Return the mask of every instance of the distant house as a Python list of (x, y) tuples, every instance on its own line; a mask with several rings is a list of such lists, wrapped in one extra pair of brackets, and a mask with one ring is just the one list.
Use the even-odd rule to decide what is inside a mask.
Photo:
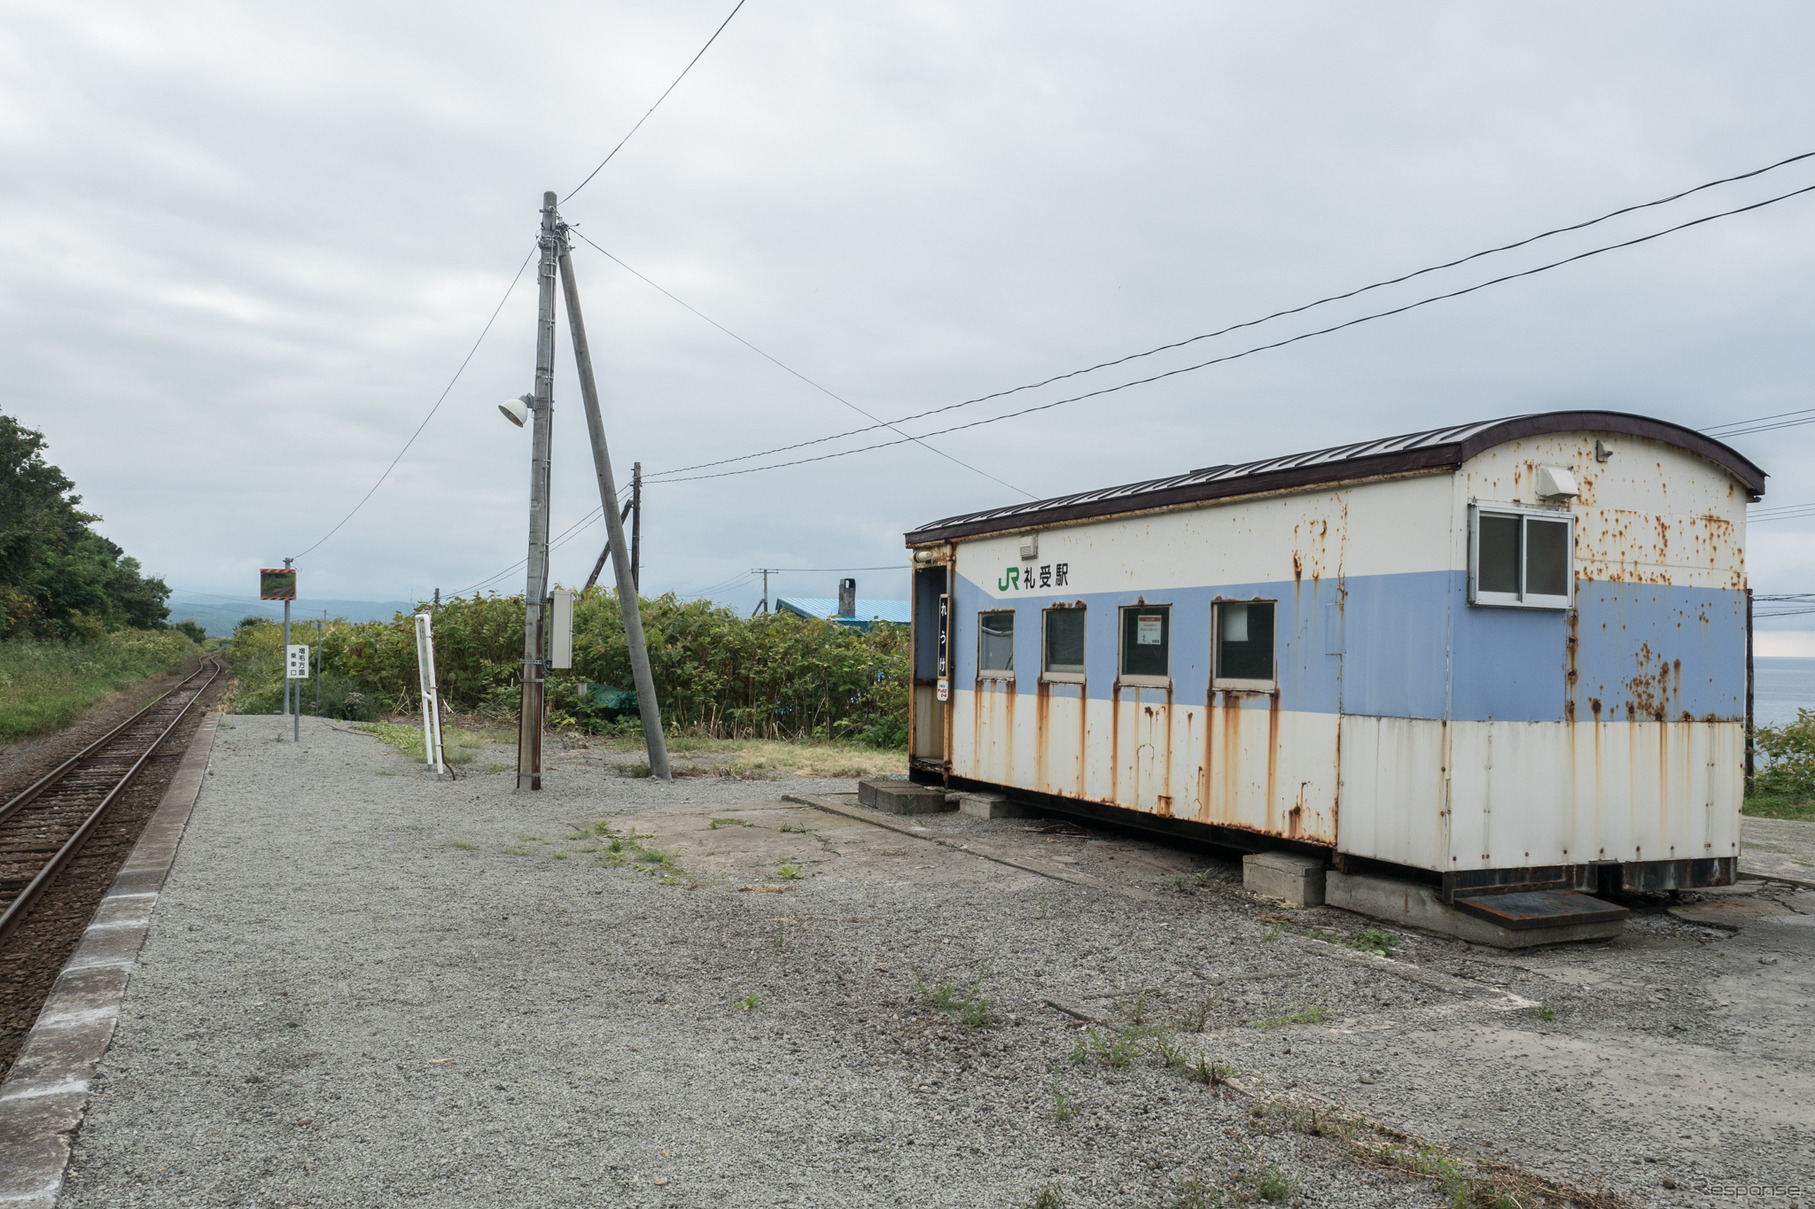
[(857, 599), (852, 614), (841, 615), (835, 598), (792, 597), (776, 599), (776, 611), (786, 611), (802, 617), (823, 620), (867, 631), (873, 623), (907, 626), (910, 622), (911, 616), (909, 601)]

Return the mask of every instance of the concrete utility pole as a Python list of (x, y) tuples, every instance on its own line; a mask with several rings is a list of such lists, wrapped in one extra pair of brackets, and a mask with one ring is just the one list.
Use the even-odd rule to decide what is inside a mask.
[(642, 478), (640, 461), (633, 462), (633, 476), (631, 502), (631, 515), (632, 527), (630, 541), (630, 562), (632, 582), (640, 592), (640, 541)]
[[(664, 781), (672, 780), (656, 694), (640, 617), (639, 601), (632, 562), (628, 554), (621, 515), (617, 507), (617, 495), (569, 246), (563, 226), (559, 233), (559, 267), (604, 517), (608, 527), (610, 549), (615, 552), (615, 574), (625, 633), (652, 775)], [(555, 195), (549, 194), (551, 208)]]
[(757, 609), (753, 611), (752, 616), (769, 613), (769, 576), (773, 569), (765, 568), (751, 569), (751, 573), (760, 573), (763, 577), (762, 600)]
[(533, 404), (532, 461), (523, 669), (517, 775), (517, 789), (541, 790), (541, 745), (544, 711), (543, 606), (548, 587), (549, 493), (555, 330), (555, 276), (559, 240), (556, 228), (556, 193), (546, 192), (541, 216), (537, 358)]

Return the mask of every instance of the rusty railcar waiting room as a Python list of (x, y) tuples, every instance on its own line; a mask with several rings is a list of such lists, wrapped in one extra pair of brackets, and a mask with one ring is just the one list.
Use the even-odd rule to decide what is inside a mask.
[(914, 565), (914, 687), (910, 775), (923, 782), (1004, 792), (1047, 807), (1163, 827), (1254, 850), (1280, 845), (1443, 885), (1444, 893), (1487, 886), (1627, 890), (1729, 884), (1738, 853), (1747, 685), (1746, 504), (1763, 496), (1765, 473), (1729, 447), (1672, 423), (1620, 412), (1574, 411), (1519, 416), (1185, 474), (937, 521), (906, 534)]

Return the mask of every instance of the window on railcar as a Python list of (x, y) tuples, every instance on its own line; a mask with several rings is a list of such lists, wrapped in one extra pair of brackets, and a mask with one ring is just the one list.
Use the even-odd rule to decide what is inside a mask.
[(1044, 611), (1043, 672), (1050, 676), (1065, 678), (1082, 677), (1085, 671), (1085, 633), (1086, 609), (1081, 607), (1049, 608)]
[(1238, 688), (1270, 688), (1275, 680), (1275, 623), (1276, 601), (1220, 601), (1213, 606), (1213, 630), (1215, 635), (1214, 674), (1218, 686)]
[(1014, 671), (1015, 612), (1011, 611), (992, 611), (979, 613), (979, 674), (985, 676), (1003, 676)]
[(1470, 602), (1481, 605), (1562, 609), (1572, 605), (1573, 574), (1573, 517), (1565, 512), (1496, 505), (1476, 505), (1472, 508), (1470, 555)]
[(1122, 611), (1122, 648), (1121, 671), (1124, 678), (1162, 679), (1169, 676), (1170, 606), (1163, 605), (1125, 607)]

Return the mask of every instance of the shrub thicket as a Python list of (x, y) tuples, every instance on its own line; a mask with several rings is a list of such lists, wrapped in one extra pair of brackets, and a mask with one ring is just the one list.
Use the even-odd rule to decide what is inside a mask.
[[(720, 737), (857, 738), (881, 746), (905, 745), (908, 701), (908, 640), (905, 628), (879, 625), (868, 633), (787, 614), (748, 619), (708, 602), (683, 602), (671, 594), (641, 601), (642, 617), (664, 723), (671, 729)], [(493, 596), (445, 600), (434, 613), (437, 674), (443, 700), (451, 708), (504, 719), (516, 716), (523, 619), (523, 598)], [(419, 698), (413, 618), (402, 613), (386, 623), (330, 623), (323, 635), (323, 713), (369, 718), (386, 709), (415, 709)], [(603, 730), (612, 711), (593, 702), (584, 685), (633, 688), (616, 592), (597, 587), (579, 596), (575, 610), (575, 668), (550, 673), (550, 721)], [(249, 619), (237, 630), (231, 646), (240, 682), (240, 708), (253, 712), (281, 708), (281, 626)], [(314, 642), (313, 627), (293, 633), (294, 640)], [(313, 705), (313, 685), (305, 690), (305, 709)]]
[(1815, 711), (1799, 709), (1796, 721), (1780, 726), (1758, 727), (1754, 733), (1755, 750), (1766, 758), (1754, 777), (1753, 793), (1815, 796)]

